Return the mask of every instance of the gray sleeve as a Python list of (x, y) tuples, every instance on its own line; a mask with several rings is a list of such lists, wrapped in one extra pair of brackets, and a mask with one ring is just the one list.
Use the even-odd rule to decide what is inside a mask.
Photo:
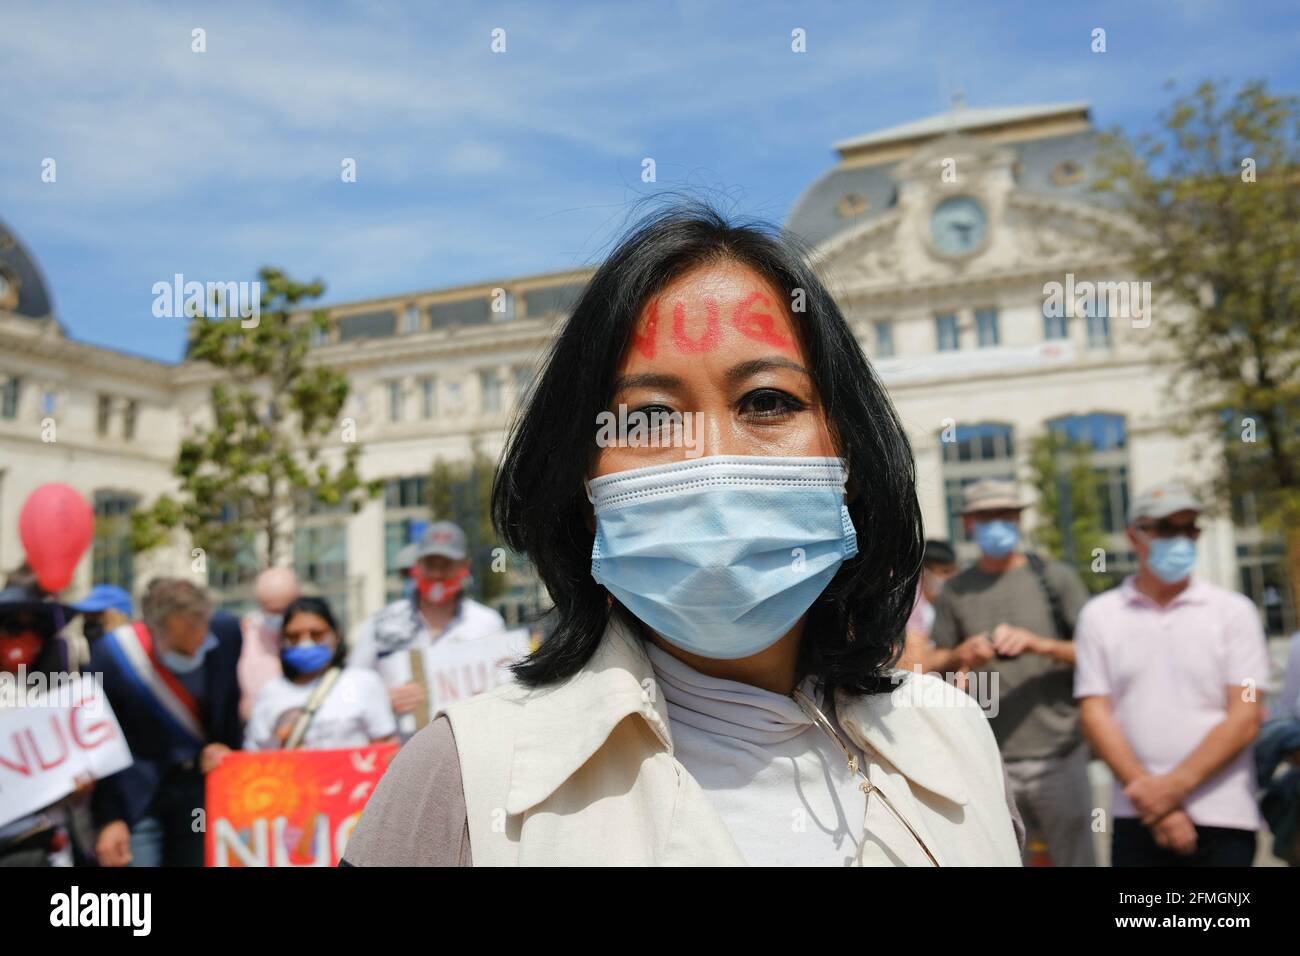
[(930, 639), (936, 648), (954, 648), (962, 639), (959, 623), (956, 617), (953, 596), (946, 586), (940, 593), (935, 603), (935, 619), (931, 630)]
[(450, 723), (445, 716), (437, 718), (408, 741), (398, 753), (371, 796), (346, 847), (344, 858), (351, 866), (472, 866), (466, 809), (458, 754)]

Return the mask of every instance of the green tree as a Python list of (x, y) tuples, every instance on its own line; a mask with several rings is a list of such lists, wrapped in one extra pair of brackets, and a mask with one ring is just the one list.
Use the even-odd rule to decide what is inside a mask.
[(1105, 549), (1107, 542), (1102, 523), (1098, 479), (1091, 462), (1091, 450), (1087, 443), (1070, 441), (1065, 435), (1050, 430), (1033, 438), (1030, 447), (1030, 463), (1033, 484), (1038, 492), (1037, 518), (1031, 536), (1036, 548), (1075, 567), (1090, 590), (1095, 593), (1105, 589), (1111, 583), (1108, 577), (1092, 572), (1095, 549)]
[(1100, 154), (1103, 173), (1096, 187), (1116, 200), (1136, 227), (1106, 229), (1104, 238), (1128, 258), (1137, 276), (1150, 282), (1155, 299), (1181, 306), (1182, 321), (1167, 321), (1159, 311), (1150, 319), (1155, 342), (1167, 347), (1172, 367), (1171, 407), (1216, 463), (1213, 493), (1222, 503), (1253, 492), (1264, 526), (1284, 535), (1293, 597), (1300, 598), (1300, 280), (1300, 100), (1272, 93), (1260, 82), (1245, 83), (1234, 91), (1206, 81), (1189, 94), (1177, 95), (1152, 129), (1131, 140), (1112, 133)]
[(490, 513), (491, 491), (496, 473), (496, 464), (475, 447), (469, 461), (447, 462), (437, 458), (431, 469), (428, 494), (432, 521), (448, 520), (458, 524), (467, 535), (472, 574), (481, 600), (489, 603), (503, 594), (507, 587), (507, 575), (493, 571), (494, 551), (497, 547)]
[[(253, 544), (260, 566), (277, 563), (285, 554), (294, 517), (308, 504), (358, 510), (366, 497), (378, 494), (381, 484), (362, 482), (357, 465), (362, 448), (341, 429), (338, 418), (350, 391), (346, 374), (313, 359), (310, 346), (314, 329), (328, 329), (328, 315), (320, 309), (304, 314), (308, 303), (324, 294), (322, 282), (298, 283), (274, 267), (261, 269), (260, 318), (251, 328), (237, 315), (226, 317), (192, 316), (186, 359), (206, 364), (220, 373), (210, 390), (211, 421), (183, 439), (173, 472), (181, 482), (178, 495), (166, 495), (132, 515), (132, 543), (140, 552), (161, 545), (180, 527), (213, 561), (230, 561)], [(330, 446), (344, 446), (341, 461), (332, 468), (322, 454)]]

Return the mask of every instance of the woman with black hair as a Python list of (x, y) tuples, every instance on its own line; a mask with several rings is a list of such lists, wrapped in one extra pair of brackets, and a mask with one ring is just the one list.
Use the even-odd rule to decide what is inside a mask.
[(396, 723), (384, 685), (376, 673), (368, 669), (343, 667), (347, 651), (328, 603), (316, 597), (298, 597), (285, 609), (280, 634), (280, 654), (283, 676), (272, 679), (258, 692), (245, 733), (244, 750), (305, 749), (316, 750), (349, 748), (396, 741)]
[(922, 535), (910, 447), (888, 398), (833, 300), (791, 241), (762, 227), (732, 225), (708, 208), (670, 208), (635, 229), (596, 272), (559, 337), (505, 451), (494, 492), (494, 522), (507, 545), (532, 559), (554, 602), (555, 629), (516, 670), (515, 684), (451, 706), (397, 756), (369, 803), (344, 855), (348, 864), (542, 864), (1019, 865), (1020, 856), (1000, 758), (984, 714), (970, 698), (936, 678), (894, 673), (921, 565)]

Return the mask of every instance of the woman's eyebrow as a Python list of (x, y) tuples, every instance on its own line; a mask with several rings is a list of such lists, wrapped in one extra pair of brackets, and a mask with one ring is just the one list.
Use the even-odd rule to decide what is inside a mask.
[(654, 373), (651, 372), (620, 376), (614, 383), (614, 393), (616, 394), (627, 389), (639, 387), (664, 389), (669, 390), (681, 388), (683, 383), (679, 377), (663, 373)]
[(811, 378), (806, 368), (796, 362), (780, 357), (773, 356), (765, 358), (749, 360), (735, 365), (727, 371), (726, 376), (729, 384), (736, 384), (757, 373), (775, 368), (786, 368), (800, 373)]

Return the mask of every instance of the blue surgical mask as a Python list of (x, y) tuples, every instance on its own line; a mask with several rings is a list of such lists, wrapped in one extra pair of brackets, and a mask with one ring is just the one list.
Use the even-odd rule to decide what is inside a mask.
[(1019, 542), (1019, 529), (1017, 524), (1003, 520), (981, 521), (975, 525), (974, 534), (975, 541), (983, 554), (992, 558), (1002, 558), (1014, 551)]
[(677, 463), (635, 469), (604, 476), (588, 483), (597, 524), (591, 575), (648, 627), (678, 648), (713, 660), (749, 657), (772, 645), (791, 629), (826, 588), (843, 562), (857, 553), (857, 536), (844, 500), (845, 470), (840, 459), (743, 456), (713, 456)]
[(1180, 536), (1172, 538), (1157, 538), (1152, 540), (1147, 562), (1149, 568), (1159, 579), (1168, 584), (1174, 584), (1186, 578), (1192, 571), (1196, 561), (1196, 543), (1188, 537)]
[(287, 670), (293, 672), (292, 676), (315, 673), (328, 665), (334, 656), (334, 649), (328, 645), (320, 644), (312, 644), (305, 646), (293, 646), (285, 648), (281, 651), (282, 664), (287, 665)]
[(264, 628), (269, 633), (278, 635), (282, 628), (284, 619), (282, 614), (264, 614), (263, 619)]
[(167, 649), (160, 650), (160, 657), (163, 662), (172, 672), (180, 674), (193, 672), (201, 668), (209, 651), (217, 647), (219, 642), (215, 635), (208, 634), (207, 638), (193, 655), (186, 655), (173, 650)]

